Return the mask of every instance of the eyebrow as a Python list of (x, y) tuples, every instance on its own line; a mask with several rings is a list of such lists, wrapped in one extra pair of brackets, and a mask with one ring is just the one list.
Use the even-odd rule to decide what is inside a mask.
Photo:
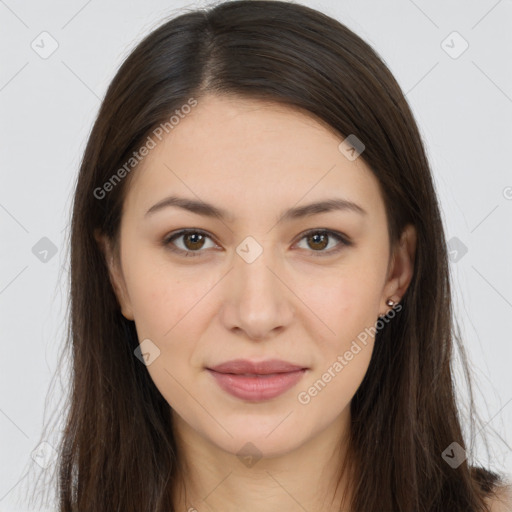
[[(278, 218), (278, 222), (294, 220), (326, 212), (335, 211), (345, 211), (354, 212), (363, 215), (367, 215), (367, 211), (354, 202), (340, 198), (331, 198), (299, 207), (295, 207), (285, 210)], [(233, 221), (235, 217), (226, 210), (203, 201), (175, 196), (168, 196), (154, 205), (146, 212), (145, 217), (156, 212), (168, 207), (177, 207), (203, 216), (214, 217), (224, 221)]]

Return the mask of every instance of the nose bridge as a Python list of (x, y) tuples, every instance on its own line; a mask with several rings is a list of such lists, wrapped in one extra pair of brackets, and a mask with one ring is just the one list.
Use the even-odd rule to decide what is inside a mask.
[(275, 267), (275, 262), (272, 256), (272, 251), (269, 246), (264, 249), (260, 244), (260, 250), (252, 244), (245, 242), (237, 248), (237, 255), (235, 266), (236, 273), (239, 275), (240, 282), (243, 290), (251, 291), (257, 291), (259, 287), (261, 292), (266, 293), (268, 287), (273, 287), (275, 278), (269, 268)]
[(266, 242), (257, 240), (252, 237), (247, 237), (237, 246), (234, 261), (234, 268), (230, 278), (232, 281), (230, 285), (231, 295), (228, 305), (231, 310), (229, 315), (231, 328), (235, 326), (244, 331), (250, 338), (264, 338), (273, 330), (288, 324), (292, 316), (292, 309), (286, 287), (275, 274), (282, 272), (271, 247), (270, 237), (266, 237)]
[(278, 284), (274, 275), (269, 269), (275, 267), (275, 259), (268, 238), (263, 248), (264, 241), (258, 242), (252, 237), (248, 237), (236, 248), (237, 256), (235, 259), (235, 277), (238, 281), (237, 287), (240, 301), (252, 303), (264, 303), (268, 305), (277, 299), (276, 295), (282, 291), (278, 289)]

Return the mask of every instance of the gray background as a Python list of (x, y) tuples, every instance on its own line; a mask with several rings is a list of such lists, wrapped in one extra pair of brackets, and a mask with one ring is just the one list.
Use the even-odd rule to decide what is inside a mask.
[[(117, 68), (137, 42), (169, 16), (208, 4), (161, 1), (30, 1), (0, 0), (0, 141), (0, 238), (0, 330), (4, 354), (0, 361), (0, 512), (25, 509), (15, 501), (23, 497), (43, 470), (33, 462), (32, 454), (51, 470), (51, 448), (38, 445), (42, 439), (55, 444), (56, 428), (44, 435), (42, 429), (57, 407), (67, 387), (67, 364), (57, 359), (66, 331), (68, 260), (67, 231), (74, 183), (86, 140), (104, 93)], [(510, 363), (512, 359), (512, 176), (510, 158), (512, 131), (512, 0), (453, 1), (449, 2), (419, 0), (367, 1), (304, 0), (303, 4), (314, 7), (340, 20), (375, 48), (397, 78), (413, 110), (426, 145), (442, 207), (447, 236), (453, 251), (451, 265), (456, 315), (463, 333), (474, 376), (477, 407), (483, 423), (472, 437), (477, 444), (476, 461), (512, 475), (512, 383)], [(485, 450), (479, 434), (489, 435), (490, 453)], [(52, 382), (52, 377), (60, 367), (63, 375)], [(457, 369), (457, 382), (463, 384), (463, 374)], [(461, 404), (466, 403), (466, 392), (460, 391)], [(59, 46), (48, 56), (53, 44)]]

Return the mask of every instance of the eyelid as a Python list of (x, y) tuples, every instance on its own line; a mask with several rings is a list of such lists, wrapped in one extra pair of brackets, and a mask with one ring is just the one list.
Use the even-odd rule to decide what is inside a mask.
[[(294, 245), (302, 240), (309, 235), (314, 233), (327, 234), (330, 238), (334, 238), (339, 242), (338, 247), (327, 251), (321, 250), (322, 251), (307, 250), (307, 252), (311, 253), (315, 256), (328, 256), (339, 252), (344, 246), (349, 247), (353, 245), (353, 243), (349, 237), (343, 233), (338, 231), (326, 228), (313, 228), (300, 233), (297, 237), (297, 241)], [(199, 228), (183, 228), (164, 237), (162, 244), (168, 249), (173, 252), (183, 256), (198, 256), (202, 253), (206, 252), (205, 250), (187, 251), (173, 246), (172, 242), (181, 236), (193, 233), (200, 234), (207, 238), (209, 238), (218, 245), (214, 237), (207, 232)]]

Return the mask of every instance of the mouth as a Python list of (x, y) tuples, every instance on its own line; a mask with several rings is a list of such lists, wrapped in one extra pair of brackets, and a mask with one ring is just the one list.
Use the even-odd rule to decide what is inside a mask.
[(308, 369), (304, 367), (279, 360), (268, 360), (257, 363), (246, 360), (234, 360), (206, 369), (222, 390), (237, 398), (252, 402), (258, 402), (272, 399), (284, 393), (296, 385), (302, 378)]

